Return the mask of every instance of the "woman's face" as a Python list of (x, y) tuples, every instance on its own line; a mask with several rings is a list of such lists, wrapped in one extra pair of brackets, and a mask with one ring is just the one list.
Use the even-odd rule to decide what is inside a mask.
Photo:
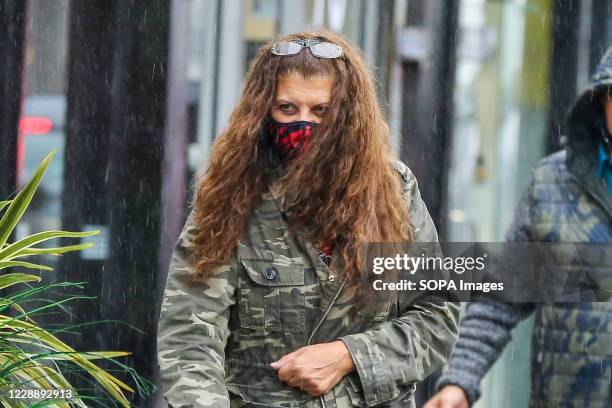
[(298, 121), (307, 121), (316, 123), (320, 123), (323, 115), (328, 107), (331, 98), (331, 94), (333, 83), (333, 79), (326, 77), (313, 77), (305, 79), (300, 74), (292, 73), (280, 77), (278, 83), (275, 102), (272, 107), (271, 114), (272, 118), (278, 122), (284, 123)]

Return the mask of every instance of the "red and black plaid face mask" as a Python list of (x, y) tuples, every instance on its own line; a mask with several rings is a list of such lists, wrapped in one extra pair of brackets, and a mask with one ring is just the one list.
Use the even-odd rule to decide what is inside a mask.
[(268, 133), (271, 138), (272, 144), (284, 159), (291, 159), (295, 157), (302, 151), (307, 151), (311, 136), (318, 124), (313, 122), (303, 121), (299, 121), (283, 123), (270, 119), (267, 126)]

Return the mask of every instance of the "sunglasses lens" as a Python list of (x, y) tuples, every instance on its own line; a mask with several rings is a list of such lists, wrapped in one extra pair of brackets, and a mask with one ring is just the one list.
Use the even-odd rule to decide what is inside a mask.
[(302, 48), (301, 44), (295, 42), (285, 41), (281, 41), (273, 44), (272, 52), (277, 55), (292, 55), (296, 54), (300, 52)]
[(323, 58), (337, 58), (341, 57), (343, 53), (342, 49), (339, 45), (328, 42), (321, 42), (316, 44), (312, 44), (310, 47), (311, 52), (316, 56)]

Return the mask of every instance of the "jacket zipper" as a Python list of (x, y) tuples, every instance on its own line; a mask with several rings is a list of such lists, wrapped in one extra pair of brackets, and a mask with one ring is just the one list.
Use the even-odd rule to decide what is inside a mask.
[(339, 296), (345, 285), (347, 281), (347, 277), (345, 277), (342, 283), (335, 294), (332, 300), (326, 309), (323, 315), (316, 325), (308, 340), (307, 345), (309, 346), (312, 339), (326, 318), (335, 302)]
[[(345, 277), (342, 283), (332, 299), (332, 300), (326, 309), (323, 315), (316, 325), (311, 334), (308, 340), (307, 345), (309, 346), (314, 336), (321, 325), (325, 320), (335, 302), (339, 296), (345, 285), (347, 281), (347, 277)], [(322, 408), (327, 408), (323, 394), (319, 398)]]

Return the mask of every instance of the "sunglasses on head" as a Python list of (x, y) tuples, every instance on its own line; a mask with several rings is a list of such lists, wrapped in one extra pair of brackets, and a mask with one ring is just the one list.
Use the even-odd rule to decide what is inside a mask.
[(273, 43), (271, 51), (273, 54), (281, 56), (295, 55), (301, 52), (305, 48), (309, 48), (312, 55), (321, 58), (339, 58), (343, 56), (343, 50), (339, 45), (319, 39), (304, 39), (301, 38), (289, 41), (278, 41)]

